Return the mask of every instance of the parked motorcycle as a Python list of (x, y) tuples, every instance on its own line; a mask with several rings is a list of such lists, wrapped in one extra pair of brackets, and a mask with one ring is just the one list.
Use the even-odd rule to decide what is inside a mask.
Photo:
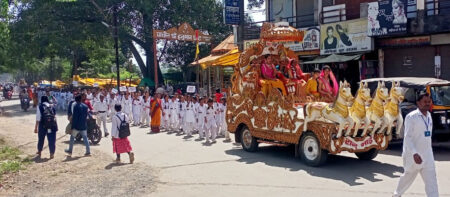
[(21, 105), (22, 111), (23, 109), (26, 113), (27, 112), (30, 106), (30, 99), (27, 97), (23, 98), (21, 100)]
[[(87, 132), (87, 137), (91, 142), (93, 144), (97, 144), (101, 141), (102, 135), (102, 133), (99, 126), (97, 125), (96, 120), (94, 116), (89, 114), (88, 116), (87, 127), (88, 125)], [(82, 136), (79, 134), (78, 134), (75, 139), (78, 141), (82, 141)]]
[(5, 99), (10, 100), (12, 99), (12, 92), (13, 91), (9, 90), (4, 94)]

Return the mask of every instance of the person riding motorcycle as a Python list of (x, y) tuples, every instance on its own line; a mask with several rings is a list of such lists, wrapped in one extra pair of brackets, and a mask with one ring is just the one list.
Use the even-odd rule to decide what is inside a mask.
[(28, 110), (30, 104), (30, 100), (28, 92), (27, 93), (26, 89), (24, 89), (20, 92), (19, 96), (21, 104), (21, 108), (24, 110)]

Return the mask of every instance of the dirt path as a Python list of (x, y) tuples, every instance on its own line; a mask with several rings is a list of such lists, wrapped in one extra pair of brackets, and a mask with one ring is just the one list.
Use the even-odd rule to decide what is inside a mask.
[[(49, 156), (48, 149), (46, 144), (43, 152), (42, 159), (35, 159), (26, 169), (14, 174), (6, 175), (3, 178), (0, 189), (0, 196), (147, 196), (156, 189), (155, 184), (156, 179), (155, 170), (143, 163), (127, 164), (118, 165), (113, 162), (113, 157), (95, 148), (97, 147), (91, 147), (92, 157), (83, 157), (84, 150), (84, 146), (80, 144), (75, 145), (73, 157), (68, 159), (62, 151), (67, 147), (68, 136), (63, 135), (62, 128), (66, 125), (60, 124), (60, 131), (57, 136), (56, 153), (54, 159), (48, 160)], [(33, 155), (36, 151), (37, 135), (33, 133), (34, 125), (34, 112), (28, 112), (28, 113), (17, 111), (20, 108), (16, 105), (7, 105), (5, 106), (6, 113), (0, 117), (0, 138), (4, 138), (10, 146), (17, 147), (28, 155)], [(128, 162), (127, 156), (123, 155), (123, 161)], [(110, 140), (105, 138), (102, 140)]]

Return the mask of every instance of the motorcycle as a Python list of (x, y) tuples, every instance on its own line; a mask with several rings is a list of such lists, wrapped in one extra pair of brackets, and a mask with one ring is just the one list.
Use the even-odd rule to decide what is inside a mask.
[[(102, 133), (99, 126), (97, 125), (95, 117), (93, 115), (89, 114), (88, 116), (87, 127), (88, 125), (87, 132), (87, 137), (91, 142), (93, 144), (97, 144), (101, 141), (102, 135)], [(78, 142), (82, 141), (82, 137), (79, 133), (75, 138)]]
[(26, 97), (27, 98), (22, 98), (21, 101), (21, 105), (22, 111), (23, 109), (26, 113), (27, 112), (30, 106), (30, 99)]
[(4, 91), (4, 96), (6, 100), (11, 100), (12, 98), (12, 92), (13, 91), (9, 90), (5, 92)]

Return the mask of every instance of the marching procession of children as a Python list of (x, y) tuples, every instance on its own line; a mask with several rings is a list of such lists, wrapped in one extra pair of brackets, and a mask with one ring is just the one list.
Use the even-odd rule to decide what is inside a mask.
[(70, 102), (74, 100), (74, 96), (78, 93), (86, 93), (86, 99), (85, 103), (96, 116), (98, 124), (106, 136), (110, 135), (106, 125), (116, 113), (114, 108), (116, 104), (120, 104), (122, 108), (122, 112), (129, 118), (130, 125), (143, 128), (150, 127), (150, 132), (157, 133), (161, 131), (186, 135), (186, 137), (191, 137), (195, 134), (198, 134), (198, 140), (206, 140), (207, 143), (215, 143), (218, 136), (226, 137), (226, 141), (231, 141), (225, 120), (226, 106), (226, 99), (216, 95), (215, 98), (201, 97), (197, 95), (176, 93), (170, 96), (166, 91), (158, 89), (152, 97), (148, 91), (124, 92), (119, 92), (114, 89), (110, 90), (101, 89), (87, 89), (83, 90), (79, 89), (72, 92), (63, 90), (55, 91), (50, 91), (47, 89), (33, 89), (37, 98), (43, 95), (48, 96), (50, 101), (59, 111), (63, 110), (67, 110)]

